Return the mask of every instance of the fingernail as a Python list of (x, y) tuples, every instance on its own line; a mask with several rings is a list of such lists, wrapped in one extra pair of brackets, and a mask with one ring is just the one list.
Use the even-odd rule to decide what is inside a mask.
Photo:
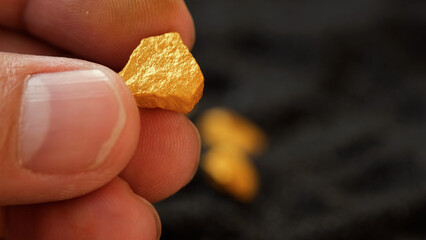
[(109, 154), (123, 128), (125, 116), (120, 97), (116, 89), (114, 80), (99, 70), (74, 70), (76, 71), (36, 74), (31, 76), (27, 81), (23, 96), (20, 129), (20, 145), (21, 163), (24, 167), (34, 171), (50, 173), (69, 173), (94, 169), (102, 164)]

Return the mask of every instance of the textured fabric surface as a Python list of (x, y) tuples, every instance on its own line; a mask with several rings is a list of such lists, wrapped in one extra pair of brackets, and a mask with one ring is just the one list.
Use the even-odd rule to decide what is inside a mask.
[(195, 121), (203, 110), (216, 106), (228, 107), (255, 121), (268, 133), (269, 146), (266, 152), (253, 160), (259, 170), (262, 182), (259, 196), (251, 204), (242, 204), (212, 189), (199, 171), (193, 181), (175, 196), (156, 204), (163, 222), (163, 239), (390, 239), (426, 239), (426, 2), (422, 0), (329, 0), (319, 1), (267, 0), (263, 1), (187, 0), (188, 6), (193, 15), (197, 31), (197, 40), (193, 53), (205, 74), (205, 92), (203, 98), (190, 117)]

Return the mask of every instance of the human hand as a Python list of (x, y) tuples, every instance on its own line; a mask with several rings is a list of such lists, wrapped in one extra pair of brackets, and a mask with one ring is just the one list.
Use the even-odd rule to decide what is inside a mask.
[[(157, 109), (152, 110), (138, 109), (129, 91), (123, 81), (111, 68), (116, 71), (123, 67), (129, 55), (142, 38), (173, 31), (179, 32), (187, 46), (191, 47), (194, 40), (194, 32), (192, 20), (183, 0), (73, 0), (61, 1), (39, 0), (17, 1), (0, 0), (0, 102), (0, 206), (4, 216), (0, 223), (0, 239), (3, 233), (6, 239), (155, 239), (159, 237), (161, 227), (156, 212), (150, 203), (166, 198), (177, 191), (191, 179), (197, 167), (200, 148), (198, 133), (193, 125), (183, 114)], [(14, 53), (73, 56), (99, 63), (101, 65), (77, 59), (16, 54)]]

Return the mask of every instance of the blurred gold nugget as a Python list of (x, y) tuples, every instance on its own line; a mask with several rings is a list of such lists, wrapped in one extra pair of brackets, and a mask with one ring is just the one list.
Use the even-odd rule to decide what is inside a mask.
[(212, 147), (204, 156), (203, 160), (201, 163), (201, 167), (218, 190), (223, 190), (239, 201), (246, 202), (251, 201), (256, 195), (258, 191), (259, 178), (256, 169), (246, 154), (230, 146), (221, 145)]
[(187, 47), (185, 46), (178, 33), (168, 33), (161, 35), (142, 39), (141, 43), (133, 52), (127, 64), (119, 74), (125, 80), (127, 85), (130, 89), (138, 105), (142, 108), (161, 108), (184, 113), (189, 113), (200, 99), (202, 95), (204, 84), (204, 77), (198, 65)]
[(226, 192), (238, 200), (244, 202), (250, 202), (257, 194), (259, 186), (259, 177), (256, 169), (249, 156), (251, 154), (258, 154), (263, 150), (266, 144), (266, 137), (262, 130), (249, 120), (238, 114), (230, 110), (222, 108), (214, 108), (204, 112), (198, 122), (198, 126), (200, 130), (200, 134), (204, 142), (209, 148), (204, 155), (200, 165), (203, 170), (216, 188)]
[(260, 153), (266, 145), (266, 137), (262, 130), (249, 120), (234, 112), (223, 108), (214, 108), (205, 112), (201, 117), (198, 123), (198, 127), (206, 145), (210, 146), (225, 143), (240, 148), (248, 153), (253, 154)]

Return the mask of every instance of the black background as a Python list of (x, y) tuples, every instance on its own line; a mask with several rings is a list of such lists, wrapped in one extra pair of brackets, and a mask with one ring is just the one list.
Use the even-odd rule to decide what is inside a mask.
[(253, 159), (261, 176), (261, 187), (259, 195), (252, 203), (243, 204), (215, 191), (199, 171), (192, 182), (176, 195), (156, 205), (163, 222), (163, 239), (392, 239), (426, 239), (426, 66), (426, 1), (422, 0), (283, 0), (247, 1), (227, 0), (188, 0), (187, 4), (193, 16), (197, 33), (197, 40), (193, 52), (205, 75), (205, 88), (204, 97), (190, 117), (194, 120), (206, 109), (216, 106), (229, 107), (254, 121), (267, 132), (270, 145), (264, 154)]

